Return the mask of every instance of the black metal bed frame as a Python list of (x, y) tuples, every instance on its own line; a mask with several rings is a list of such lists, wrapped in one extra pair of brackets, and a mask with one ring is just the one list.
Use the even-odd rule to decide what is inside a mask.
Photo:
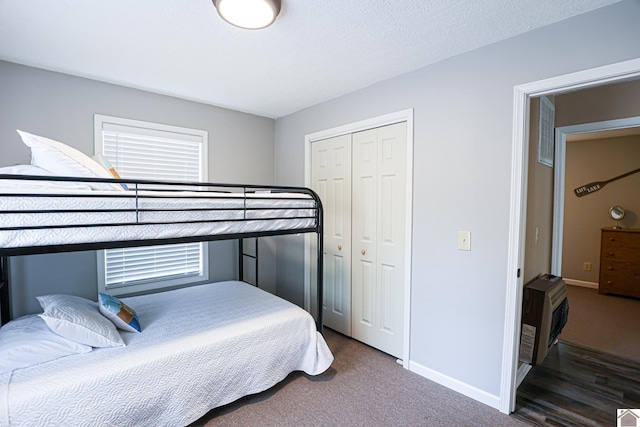
[[(95, 213), (113, 213), (130, 212), (135, 213), (136, 221), (92, 224), (56, 224), (44, 226), (24, 226), (0, 227), (0, 234), (4, 231), (42, 230), (49, 229), (103, 227), (126, 227), (146, 225), (256, 221), (270, 221), (300, 219), (314, 219), (314, 227), (247, 232), (227, 232), (220, 234), (154, 239), (93, 242), (22, 247), (0, 247), (0, 322), (5, 325), (10, 319), (10, 289), (9, 256), (80, 251), (167, 244), (239, 239), (239, 260), (243, 258), (243, 250), (242, 239), (293, 234), (316, 233), (317, 239), (317, 313), (316, 324), (318, 331), (322, 332), (323, 256), (323, 212), (320, 198), (314, 191), (303, 187), (217, 183), (190, 182), (186, 183), (144, 180), (61, 177), (0, 174), (0, 184), (5, 180), (38, 181), (85, 183), (104, 183), (125, 184), (130, 191), (102, 191), (92, 194), (85, 192), (77, 195), (66, 193), (0, 192), (0, 197), (32, 197), (37, 198), (60, 197), (111, 198), (135, 198), (135, 208), (127, 209), (97, 209), (93, 210), (61, 209), (40, 209), (6, 210), (0, 205), (0, 219), (4, 215), (29, 214), (58, 214), (84, 212)], [(138, 206), (139, 201), (146, 198), (160, 197), (179, 200), (190, 199), (205, 200), (206, 197), (190, 195), (194, 192), (210, 192), (217, 193), (212, 199), (220, 200), (225, 198), (222, 193), (236, 193), (228, 199), (242, 200), (242, 208), (200, 208), (196, 210), (215, 211), (234, 211), (242, 213), (242, 217), (235, 219), (212, 219), (193, 221), (161, 222), (149, 222), (139, 219), (142, 212), (174, 212), (182, 209), (146, 209)], [(310, 200), (290, 197), (291, 193), (308, 195), (314, 203), (314, 207), (254, 207), (248, 206), (251, 200), (265, 200), (256, 194), (260, 192), (268, 192), (272, 194), (282, 194), (282, 197), (272, 196), (268, 200)], [(248, 218), (247, 213), (251, 211), (276, 211), (288, 209), (312, 211), (312, 216), (273, 216)], [(242, 277), (242, 261), (240, 261), (240, 277)], [(155, 195), (157, 191), (161, 191), (163, 195)]]
[[(254, 254), (249, 254), (245, 252), (244, 247), (244, 239), (239, 239), (238, 242), (239, 246), (238, 251), (238, 258), (239, 274), (240, 280), (243, 280), (259, 288), (259, 261), (258, 256), (259, 252), (258, 237), (254, 237)], [(244, 272), (245, 258), (249, 258), (253, 260), (255, 266), (254, 269), (255, 272), (254, 277), (254, 282), (250, 282), (244, 279)]]

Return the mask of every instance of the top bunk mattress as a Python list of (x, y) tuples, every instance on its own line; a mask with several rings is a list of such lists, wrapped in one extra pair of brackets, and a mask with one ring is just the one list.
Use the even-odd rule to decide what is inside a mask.
[(71, 188), (11, 185), (19, 180), (12, 180), (0, 185), (0, 251), (12, 248), (21, 248), (108, 242), (142, 241), (196, 237), (226, 236), (240, 234), (297, 230), (308, 231), (317, 226), (318, 204), (310, 194), (299, 192), (259, 192), (183, 191), (151, 190), (103, 191)]

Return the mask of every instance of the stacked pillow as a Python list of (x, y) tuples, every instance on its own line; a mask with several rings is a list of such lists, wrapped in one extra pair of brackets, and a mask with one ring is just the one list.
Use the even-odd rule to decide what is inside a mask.
[[(23, 180), (19, 179), (11, 180), (3, 179), (0, 183), (4, 186), (10, 187), (14, 189), (21, 188), (29, 188), (56, 189), (87, 190), (91, 190), (90, 186), (78, 182), (68, 181), (31, 180)], [(0, 167), (0, 174), (23, 175), (31, 175), (47, 177), (50, 176), (54, 176), (52, 173), (36, 166), (30, 165), (14, 165), (16, 166)]]
[(90, 352), (93, 348), (108, 347), (120, 347), (126, 345), (116, 328), (139, 333), (141, 329), (136, 312), (115, 297), (100, 293), (99, 303), (83, 298), (70, 295), (58, 294), (36, 297), (45, 313), (38, 315), (23, 316), (8, 323), (0, 329), (0, 374), (14, 370), (43, 363), (73, 354)]
[(40, 316), (52, 331), (69, 340), (94, 347), (109, 347), (124, 346), (124, 343), (114, 324), (100, 313), (98, 306), (95, 302), (80, 297), (69, 295), (58, 294), (36, 297), (44, 311)]
[(68, 340), (50, 330), (43, 319), (36, 315), (29, 315), (13, 320), (0, 328), (0, 375), (17, 369), (40, 364), (69, 355), (90, 352), (92, 347)]
[[(113, 175), (102, 165), (81, 152), (63, 143), (47, 138), (19, 130), (17, 130), (22, 140), (31, 150), (31, 164), (47, 171), (54, 175), (61, 176), (89, 178), (109, 178), (120, 177)], [(112, 183), (94, 182), (89, 182), (86, 184), (95, 190), (101, 190), (105, 191), (116, 190), (121, 191), (125, 189), (120, 185)]]

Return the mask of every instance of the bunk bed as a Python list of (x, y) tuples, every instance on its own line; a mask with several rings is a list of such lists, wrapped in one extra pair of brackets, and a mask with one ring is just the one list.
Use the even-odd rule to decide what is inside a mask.
[[(307, 188), (209, 183), (189, 183), (31, 175), (0, 174), (0, 316), (3, 325), (11, 320), (10, 306), (11, 278), (8, 261), (11, 256), (93, 250), (164, 244), (223, 240), (308, 233), (317, 235), (317, 320), (295, 305), (240, 281), (216, 283), (120, 299), (136, 312), (142, 326), (142, 333), (119, 331), (122, 345), (87, 351), (0, 374), (0, 425), (72, 425), (185, 425), (196, 420), (213, 408), (271, 387), (296, 369), (315, 376), (327, 369), (334, 359), (322, 336), (322, 206), (318, 195)], [(30, 325), (38, 319), (25, 316)], [(239, 260), (244, 257), (239, 243)]]

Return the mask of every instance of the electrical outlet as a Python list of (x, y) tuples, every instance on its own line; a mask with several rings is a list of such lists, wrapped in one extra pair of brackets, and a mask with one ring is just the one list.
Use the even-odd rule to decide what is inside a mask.
[(470, 251), (471, 249), (470, 236), (470, 232), (468, 231), (458, 231), (458, 248), (459, 250), (463, 250)]
[(592, 263), (590, 262), (584, 262), (583, 265), (583, 270), (589, 272), (591, 271), (592, 267)]

